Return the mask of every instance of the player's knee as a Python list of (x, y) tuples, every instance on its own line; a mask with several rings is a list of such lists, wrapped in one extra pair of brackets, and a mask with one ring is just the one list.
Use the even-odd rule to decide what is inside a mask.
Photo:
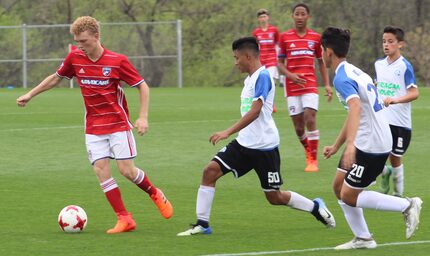
[(340, 199), (346, 204), (353, 207), (356, 207), (356, 198), (347, 193), (343, 192), (341, 192), (340, 195)]
[(282, 199), (279, 193), (273, 192), (268, 192), (270, 193), (265, 193), (266, 198), (268, 202), (272, 205), (278, 205), (285, 204)]
[(203, 185), (214, 185), (219, 177), (221, 177), (223, 174), (218, 164), (218, 163), (212, 161), (212, 162), (207, 165), (204, 169), (203, 171), (202, 182)]
[(335, 196), (339, 199), (341, 199), (341, 186), (336, 186), (336, 184), (333, 184), (333, 191), (335, 194)]
[(121, 174), (122, 175), (129, 180), (133, 180), (136, 176), (136, 172), (134, 167), (128, 167), (122, 166), (124, 167), (119, 168), (119, 170)]

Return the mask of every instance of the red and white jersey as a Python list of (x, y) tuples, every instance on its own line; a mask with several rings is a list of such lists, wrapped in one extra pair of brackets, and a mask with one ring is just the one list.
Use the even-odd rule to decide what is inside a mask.
[(252, 34), (257, 40), (259, 44), (260, 52), (260, 61), (262, 65), (266, 66), (266, 68), (273, 66), (277, 66), (277, 60), (276, 45), (278, 44), (279, 36), (279, 32), (276, 26), (269, 25), (266, 31), (260, 28), (255, 29)]
[(301, 74), (305, 77), (306, 83), (304, 86), (296, 84), (286, 78), (286, 84), (285, 88), (287, 96), (296, 96), (308, 93), (318, 93), (317, 85), (317, 80), (315, 72), (314, 58), (321, 59), (322, 55), (320, 35), (311, 29), (307, 29), (306, 35), (302, 37), (298, 35), (295, 29), (290, 29), (280, 35), (279, 45), (280, 50), (278, 58), (282, 59), (286, 59), (286, 67), (289, 72)]
[(126, 99), (119, 81), (123, 81), (133, 87), (143, 82), (144, 80), (130, 62), (126, 56), (110, 51), (105, 48), (102, 56), (96, 61), (91, 60), (80, 50), (74, 50), (70, 52), (56, 72), (58, 76), (71, 79), (75, 76), (80, 86), (83, 97), (86, 110), (85, 121), (86, 134), (93, 134), (100, 135), (129, 130), (133, 127), (130, 121)]

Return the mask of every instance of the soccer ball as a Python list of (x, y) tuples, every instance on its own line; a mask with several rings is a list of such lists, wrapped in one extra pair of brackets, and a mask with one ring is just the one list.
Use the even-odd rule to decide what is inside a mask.
[(82, 232), (85, 228), (87, 224), (88, 221), (87, 216), (85, 212), (81, 207), (74, 205), (70, 205), (65, 207), (64, 207), (59, 214), (58, 219), (58, 223), (60, 227), (64, 232), (69, 233), (75, 233)]

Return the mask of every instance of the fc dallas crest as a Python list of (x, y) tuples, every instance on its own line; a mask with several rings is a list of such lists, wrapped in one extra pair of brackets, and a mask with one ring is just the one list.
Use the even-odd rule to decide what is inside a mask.
[(111, 72), (111, 68), (109, 67), (103, 67), (102, 71), (104, 76), (109, 76)]

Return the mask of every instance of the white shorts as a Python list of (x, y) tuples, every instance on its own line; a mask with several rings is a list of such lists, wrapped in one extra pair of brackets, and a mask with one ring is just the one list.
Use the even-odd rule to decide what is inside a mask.
[(272, 78), (275, 79), (279, 79), (279, 77), (278, 68), (276, 66), (272, 66), (267, 68), (266, 68), (269, 72)]
[(298, 96), (291, 96), (287, 97), (287, 103), (288, 107), (289, 115), (292, 116), (300, 114), (304, 112), (304, 108), (310, 108), (315, 110), (318, 111), (319, 95), (315, 93), (308, 93)]
[(118, 160), (122, 160), (135, 158), (137, 153), (136, 148), (135, 139), (130, 129), (129, 131), (116, 132), (116, 133), (101, 135), (85, 134), (86, 145), (89, 161), (93, 164), (98, 160), (106, 158), (110, 158)]

